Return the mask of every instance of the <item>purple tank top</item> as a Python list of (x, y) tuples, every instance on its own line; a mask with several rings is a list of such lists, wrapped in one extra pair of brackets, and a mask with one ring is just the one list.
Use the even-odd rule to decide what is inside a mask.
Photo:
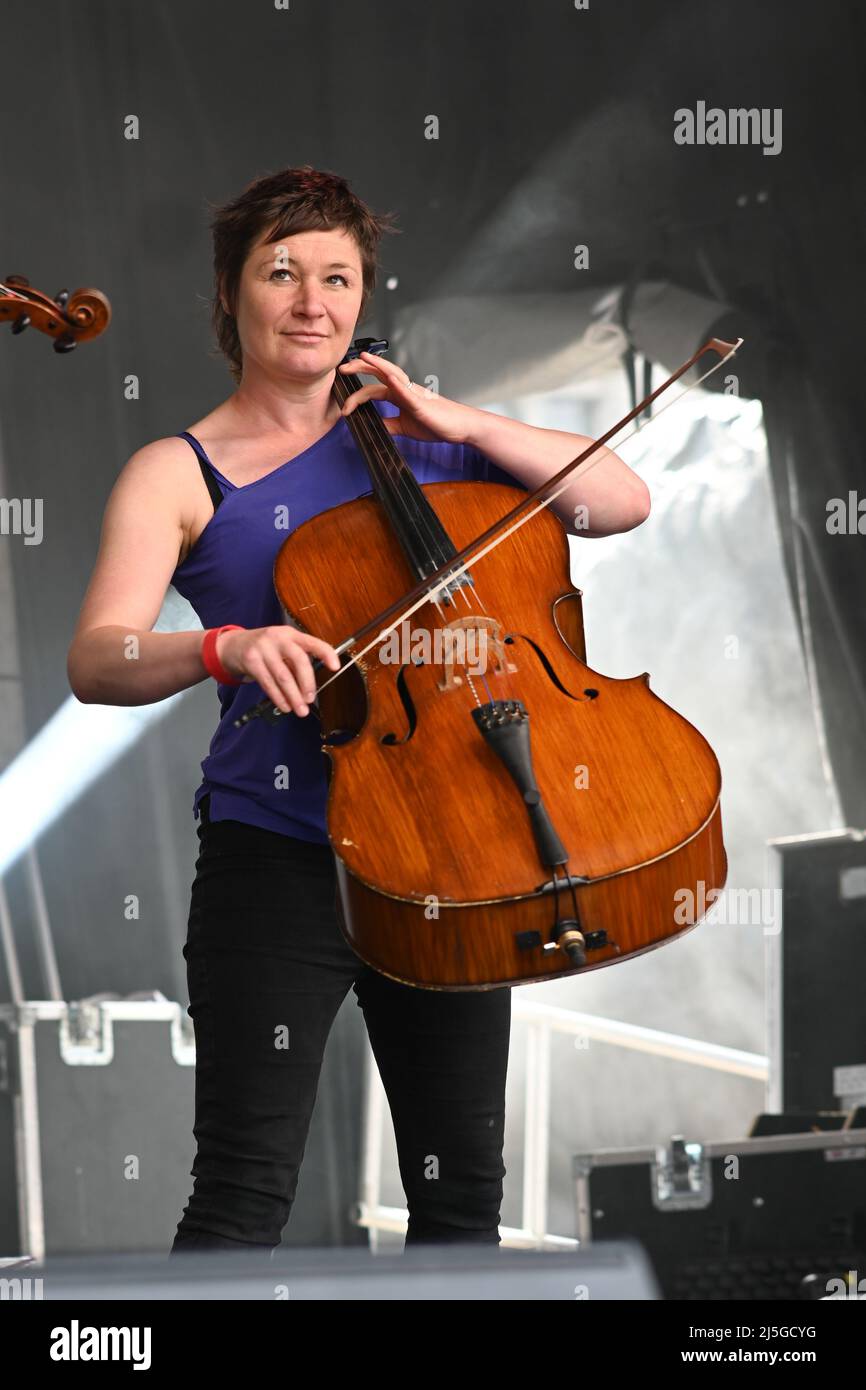
[[(205, 629), (235, 623), (250, 628), (284, 624), (285, 618), (273, 584), (273, 567), (278, 550), (293, 529), (319, 512), (372, 491), (369, 476), (345, 419), (340, 419), (322, 439), (257, 481), (238, 487), (223, 477), (191, 434), (181, 433), (216, 480), (222, 499), (191, 552), (175, 570), (170, 583), (190, 602)], [(212, 820), (237, 820), (308, 841), (326, 844), (327, 763), (321, 749), (321, 730), (314, 711), (303, 719), (291, 714), (271, 725), (260, 718), (237, 730), (232, 721), (264, 696), (258, 683), (250, 682), (237, 686), (216, 685), (221, 716), (202, 767), (203, 779), (194, 796), (193, 813), (198, 818), (200, 800), (210, 792), (209, 815)], [(459, 479), (522, 484), (471, 446), (399, 437), (399, 450), (420, 483)], [(390, 402), (373, 402), (383, 416), (399, 413)]]

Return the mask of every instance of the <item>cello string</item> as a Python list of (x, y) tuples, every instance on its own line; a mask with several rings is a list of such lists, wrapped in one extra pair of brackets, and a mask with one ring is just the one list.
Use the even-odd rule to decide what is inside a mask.
[[(597, 446), (578, 468), (564, 480), (562, 485), (500, 535), (479, 552), (471, 557), (471, 563), (475, 564), (498, 546), (499, 542), (514, 534), (526, 522), (553, 503), (583, 472), (589, 471), (589, 466), (601, 461), (597, 456), (601, 446)], [(566, 867), (562, 881), (557, 871), (557, 866), (552, 865), (552, 872), (554, 895), (554, 924), (559, 924), (560, 887), (564, 886), (569, 890), (575, 924), (579, 926), (580, 920), (574, 882)], [(455, 579), (461, 577), (467, 571), (470, 561), (466, 560), (455, 572), (444, 575), (440, 583), (432, 587), (428, 595), (424, 595), (398, 619), (398, 623), (408, 617), (428, 600), (432, 600), (442, 617), (436, 594), (444, 588), (449, 588)], [(698, 385), (732, 357), (736, 351), (736, 347), (721, 358), (719, 362), (692, 385)], [(477, 705), (481, 705), (473, 681), (466, 666), (464, 652), (463, 667), (467, 683)], [(347, 665), (356, 664), (358, 660), (378, 642), (378, 638), (360, 652), (351, 656)], [(410, 499), (414, 502), (415, 517), (421, 517), (421, 512), (406, 486), (407, 495), (404, 504), (408, 513)], [(386, 473), (394, 474), (394, 466), (389, 457), (380, 455), (380, 462), (384, 462)], [(492, 694), (485, 673), (481, 678), (488, 700), (492, 700)], [(395, 490), (400, 487), (403, 480), (398, 469), (397, 478), (391, 477), (391, 484)], [(325, 681), (320, 689), (329, 684), (347, 668), (341, 667), (340, 671), (334, 673)], [(383, 629), (379, 637), (385, 637), (395, 624)], [(506, 658), (503, 672), (507, 680), (510, 675)], [(690, 385), (675, 399), (679, 400), (692, 389)], [(374, 450), (379, 451), (375, 438), (370, 430)], [(637, 430), (633, 430), (625, 439), (633, 437)], [(656, 419), (667, 406), (657, 412)], [(474, 590), (474, 582), (469, 580)]]
[[(435, 551), (431, 548), (436, 542), (426, 509), (415, 494), (413, 486), (414, 478), (406, 474), (392, 459), (387, 447), (380, 448), (372, 420), (367, 419), (362, 407), (355, 412), (358, 428), (368, 437), (369, 445), (392, 488), (392, 496), (402, 504), (409, 515), (410, 507), (415, 513), (410, 519), (418, 532), (422, 526), (428, 528), (427, 542), (429, 559), (438, 567), (447, 561), (448, 556), (439, 549)], [(468, 609), (472, 609), (472, 602), (467, 591), (476, 588), (470, 575), (467, 583), (458, 585), (456, 592), (462, 599)], [(353, 392), (344, 376), (341, 380), (345, 383), (344, 399), (348, 399)], [(382, 419), (371, 400), (361, 404), (371, 406), (375, 412), (376, 419), (381, 423)], [(397, 493), (402, 491), (405, 495), (404, 499), (397, 498)], [(391, 438), (389, 433), (386, 441), (390, 443)], [(456, 603), (456, 594), (451, 596)]]
[[(370, 441), (369, 446), (380, 464), (393, 480), (394, 490), (402, 490), (415, 512), (415, 525), (419, 519), (423, 526), (428, 526), (429, 519), (424, 508), (418, 504), (414, 496), (410, 480), (405, 477), (400, 467), (392, 459), (386, 446), (380, 449), (376, 435), (375, 420), (365, 418), (367, 414), (362, 408), (356, 412), (358, 424)], [(487, 610), (471, 577), (467, 585), (457, 585), (456, 593), (451, 594), (456, 603), (458, 595), (471, 613), (473, 605), (468, 589), (480, 603), (483, 610)], [(448, 618), (437, 600), (432, 599), (444, 629), (450, 628)], [(382, 420), (372, 401), (365, 403), (371, 406), (378, 421)], [(458, 658), (453, 664), (465, 667), (465, 662)], [(386, 442), (390, 443), (390, 434)], [(386, 429), (383, 423), (380, 428)]]
[[(382, 420), (372, 401), (362, 403), (353, 413), (359, 434), (364, 435), (367, 446), (378, 464), (381, 478), (388, 487), (393, 500), (398, 502), (427, 550), (427, 558), (437, 568), (447, 561), (449, 557), (443, 550), (433, 532), (431, 522), (415, 493), (411, 483), (391, 457), (386, 444), (377, 439), (373, 422), (362, 409), (365, 404), (372, 406), (378, 420)], [(344, 385), (344, 404), (354, 392), (349, 388), (346, 378), (342, 377)]]
[[(517, 519), (506, 531), (498, 533), (482, 550), (475, 552), (457, 568), (447, 572), (424, 593), (382, 628), (367, 645), (356, 652), (351, 651), (357, 639), (352, 634), (335, 647), (336, 654), (347, 657), (347, 662), (320, 684), (319, 690), (324, 689), (386, 638), (390, 632), (411, 616), (435, 595), (496, 547), (559, 497), (580, 476), (600, 462), (599, 449), (604, 446), (596, 445), (578, 467), (570, 473), (557, 490), (546, 497), (534, 508)], [(739, 339), (716, 363), (665, 405), (656, 411), (653, 422), (657, 421), (662, 413), (711, 376), (736, 354), (743, 340)], [(620, 440), (620, 444), (635, 436), (641, 426), (637, 425)]]
[[(411, 481), (390, 453), (391, 436), (381, 440), (377, 431), (387, 430), (372, 400), (368, 400), (354, 411), (356, 428), (379, 471), (380, 483), (389, 488), (391, 497), (400, 504), (426, 549), (428, 557), (437, 568), (449, 558), (435, 537), (425, 508), (415, 494)], [(464, 629), (463, 656), (452, 657), (452, 667), (460, 670), (476, 705), (481, 708), (481, 702), (469, 672), (466, 649), (466, 629)], [(456, 590), (469, 610), (473, 606), (467, 587), (487, 614), (487, 609), (471, 577), (467, 585), (458, 585)], [(444, 629), (449, 630), (449, 623), (434, 592), (430, 597)], [(504, 679), (511, 695), (511, 677), (507, 659), (500, 662), (499, 676)], [(334, 392), (338, 400), (348, 400), (353, 392), (344, 376), (342, 388)], [(488, 701), (493, 701), (494, 697), (485, 674), (482, 678)], [(488, 649), (486, 628), (475, 629), (483, 634), (485, 655)], [(363, 409), (363, 405), (369, 406), (369, 412)]]
[[(426, 545), (429, 559), (437, 567), (449, 558), (439, 547), (432, 549), (435, 542), (428, 517), (415, 496), (409, 480), (405, 478), (400, 468), (392, 459), (384, 441), (380, 441), (377, 437), (375, 422), (363, 408), (365, 404), (371, 405), (377, 421), (382, 421), (371, 400), (354, 411), (358, 433), (363, 435), (365, 443), (379, 468), (381, 480), (390, 486), (392, 496), (402, 504), (410, 520)], [(430, 599), (439, 616), (443, 628), (449, 628), (448, 618), (434, 593)], [(466, 588), (475, 589), (471, 578), (468, 585), (459, 585), (457, 590), (469, 610), (473, 606)], [(343, 394), (347, 400), (352, 394), (347, 382)], [(422, 528), (426, 528), (427, 536), (422, 535)], [(340, 392), (335, 392), (339, 401)], [(396, 497), (402, 491), (403, 497)]]
[[(390, 495), (401, 506), (426, 549), (429, 561), (436, 569), (449, 558), (433, 534), (431, 524), (424, 505), (415, 495), (410, 479), (405, 476), (401, 468), (392, 458), (387, 445), (391, 443), (390, 435), (380, 442), (376, 427), (386, 430), (372, 400), (362, 404), (354, 413), (357, 429), (379, 469), (380, 481), (390, 488)], [(455, 604), (459, 595), (468, 611), (474, 606), (466, 589), (476, 590), (471, 577), (466, 584), (458, 584), (455, 590), (448, 590)], [(437, 597), (431, 597), (431, 601), (437, 612), (443, 628), (448, 629), (449, 623)], [(341, 393), (346, 401), (353, 393), (344, 377), (342, 391), (334, 391), (339, 401)], [(371, 406), (371, 413), (362, 409), (365, 404)], [(375, 411), (375, 421), (370, 415)]]
[[(392, 630), (430, 600), (431, 596), (461, 575), (472, 565), (489, 553), (554, 501), (581, 476), (599, 462), (598, 449), (606, 446), (597, 445), (557, 489), (546, 497), (534, 508), (520, 517), (506, 530), (498, 534), (482, 549), (474, 553), (458, 566), (441, 577), (422, 595), (400, 614), (389, 622), (365, 647), (349, 656), (346, 664), (323, 681), (320, 690), (341, 676), (348, 667), (354, 664), (386, 638)], [(735, 355), (742, 342), (741, 340), (712, 367), (656, 412), (650, 423), (655, 423), (661, 414), (706, 380)], [(356, 639), (351, 635), (334, 648), (338, 655), (349, 654)], [(636, 426), (619, 441), (620, 445), (636, 435), (643, 426)]]
[[(401, 470), (394, 464), (386, 450), (379, 452), (374, 430), (371, 423), (369, 426), (363, 410), (359, 410), (354, 413), (359, 417), (358, 423), (371, 440), (371, 447), (376, 453), (378, 460), (390, 474), (391, 470), (396, 476), (395, 487), (403, 487), (407, 493), (411, 495), (412, 489), (410, 480), (404, 477)], [(472, 610), (473, 602), (467, 590), (472, 592), (473, 596), (486, 615), (488, 610), (477, 590), (477, 585), (472, 577), (468, 575), (468, 583), (464, 585), (458, 585), (456, 592), (464, 602), (467, 609)], [(425, 512), (419, 508), (418, 514), (423, 525), (428, 525), (428, 518)], [(346, 398), (352, 394), (347, 383), (345, 394)], [(375, 408), (372, 400), (365, 403)], [(378, 421), (382, 419), (377, 410), (376, 415)], [(440, 563), (447, 559), (446, 555)], [(436, 558), (431, 554), (431, 560)], [(456, 601), (456, 594), (452, 596)], [(444, 622), (446, 621), (440, 610)]]
[[(367, 413), (362, 408), (354, 411), (358, 432), (364, 436), (364, 442), (385, 476), (385, 481), (391, 484), (392, 493), (400, 490), (404, 491), (407, 513), (411, 502), (411, 510), (415, 512), (415, 517), (411, 518), (419, 531), (418, 520), (427, 527), (428, 519), (421, 508), (417, 507), (408, 482), (403, 487), (403, 481), (400, 471), (391, 458), (387, 450), (381, 447), (377, 438), (373, 420), (367, 418)], [(441, 606), (438, 597), (432, 596), (431, 601), (437, 612), (443, 628), (447, 630), (449, 626), (448, 619)], [(465, 586), (460, 585), (457, 591), (462, 596), (467, 608), (471, 608), (471, 602)], [(428, 543), (428, 554), (435, 565), (436, 557)], [(474, 590), (474, 585), (470, 579), (469, 587)], [(465, 665), (459, 660), (453, 664)], [(347, 389), (345, 393), (347, 397), (351, 394)], [(476, 703), (480, 703), (476, 695)]]
[[(377, 439), (372, 420), (368, 420), (362, 408), (355, 412), (357, 431), (365, 436), (365, 442), (379, 467), (380, 482), (390, 487), (390, 496), (403, 507), (404, 513), (427, 551), (427, 558), (434, 568), (438, 568), (450, 558), (433, 532), (431, 522), (422, 499), (416, 498), (410, 479), (403, 474), (402, 470), (392, 459), (386, 448), (382, 447)], [(470, 578), (468, 583), (456, 585), (456, 593), (449, 588), (450, 597), (456, 602), (456, 594), (460, 595), (468, 609), (473, 606), (465, 589), (474, 587)], [(447, 619), (437, 599), (432, 598), (443, 624), (447, 624)]]
[[(417, 495), (413, 486), (414, 478), (407, 476), (408, 465), (401, 466), (392, 459), (389, 447), (396, 449), (373, 400), (361, 404), (361, 408), (355, 412), (359, 425), (363, 427), (373, 441), (373, 447), (391, 482), (395, 492), (402, 492), (405, 499), (403, 503), (407, 513), (414, 512), (413, 523), (419, 530), (419, 525), (427, 528), (429, 541), (436, 543), (430, 518)], [(381, 445), (377, 442), (373, 421), (363, 409), (364, 404), (368, 405), (386, 436)], [(440, 564), (447, 560), (447, 555), (442, 554), (441, 545), (436, 552), (432, 550), (427, 553), (435, 561), (437, 554), (441, 555)], [(347, 385), (347, 397), (352, 394)]]

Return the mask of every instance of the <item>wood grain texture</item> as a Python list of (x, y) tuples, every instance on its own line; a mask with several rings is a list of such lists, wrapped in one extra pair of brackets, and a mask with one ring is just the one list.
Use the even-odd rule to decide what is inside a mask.
[[(429, 919), (424, 908), (386, 897), (353, 879), (337, 859), (342, 901), (341, 929), (353, 948), (368, 964), (399, 981), (426, 988), (469, 989), (491, 988), (580, 974), (656, 949), (693, 929), (699, 920), (682, 922), (683, 890), (693, 892), (697, 903), (705, 902), (712, 889), (724, 886), (727, 868), (721, 828), (721, 813), (717, 807), (710, 822), (698, 836), (673, 854), (633, 871), (576, 889), (580, 926), (584, 934), (605, 929), (611, 945), (587, 952), (587, 964), (577, 969), (561, 949), (550, 949), (552, 906), (550, 897), (511, 901), (483, 907), (440, 907), (438, 919)], [(528, 950), (519, 949), (518, 934), (537, 930), (542, 940)]]
[[(586, 665), (579, 595), (570, 586), (568, 541), (561, 523), (546, 509), (471, 568), (475, 593), (444, 616), (496, 618), (510, 639), (505, 649), (516, 671), (491, 674), (442, 691), (442, 664), (409, 665), (404, 672), (405, 698), (399, 694), (400, 665), (384, 664), (375, 650), (362, 659), (362, 676), (341, 677), (322, 693), (321, 708), (327, 728), (360, 728), (353, 741), (328, 750), (332, 763), (328, 810), (329, 835), (339, 866), (347, 935), (360, 954), (378, 969), (411, 983), (471, 988), (574, 971), (563, 953), (516, 952), (514, 932), (548, 928), (552, 900), (532, 897), (551, 874), (540, 862), (522, 798), (508, 772), (478, 731), (470, 711), (490, 698), (520, 700), (529, 712), (533, 762), (538, 788), (569, 857), (569, 872), (592, 881), (580, 889), (582, 929), (592, 931), (607, 925), (621, 952), (599, 951), (585, 969), (653, 947), (686, 929), (673, 920), (673, 893), (680, 888), (721, 888), (726, 874), (719, 815), (720, 771), (713, 751), (698, 730), (650, 691), (646, 672), (625, 681), (606, 677)], [(307, 630), (336, 645), (411, 587), (414, 580), (377, 501), (371, 496), (324, 512), (302, 525), (285, 542), (275, 564), (275, 586), (286, 611)], [(521, 492), (500, 484), (456, 482), (426, 485), (424, 492), (459, 548), (508, 511)], [(433, 635), (444, 619), (429, 603), (411, 618), (411, 632)], [(440, 918), (423, 924), (432, 901)]]

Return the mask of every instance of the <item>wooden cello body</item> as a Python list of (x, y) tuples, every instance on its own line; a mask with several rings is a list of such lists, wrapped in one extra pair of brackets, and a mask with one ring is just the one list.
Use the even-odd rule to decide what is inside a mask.
[[(695, 926), (727, 876), (719, 805), (721, 778), (716, 756), (699, 731), (650, 691), (647, 674), (620, 681), (593, 671), (585, 662), (580, 594), (571, 587), (566, 528), (544, 509), (471, 568), (471, 583), (446, 603), (425, 602), (404, 632), (377, 646), (337, 679), (322, 684), (318, 704), (330, 765), (328, 829), (338, 868), (343, 932), (360, 957), (389, 977), (424, 988), (477, 990), (542, 980), (604, 966), (660, 946)], [(273, 580), (289, 619), (335, 646), (405, 594), (418, 578), (388, 516), (395, 496), (380, 492), (325, 511), (296, 528), (278, 554)], [(419, 493), (457, 551), (499, 520), (524, 493), (500, 484), (459, 481), (425, 485)]]

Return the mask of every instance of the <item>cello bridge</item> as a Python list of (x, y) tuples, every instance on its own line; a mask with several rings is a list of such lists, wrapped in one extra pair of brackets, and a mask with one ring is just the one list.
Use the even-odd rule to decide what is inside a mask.
[(463, 667), (468, 677), (517, 672), (517, 666), (510, 660), (499, 622), (492, 617), (471, 615), (454, 620), (436, 631), (436, 637), (441, 638), (443, 675), (438, 684), (440, 691), (452, 690), (463, 685), (463, 677), (455, 668)]

